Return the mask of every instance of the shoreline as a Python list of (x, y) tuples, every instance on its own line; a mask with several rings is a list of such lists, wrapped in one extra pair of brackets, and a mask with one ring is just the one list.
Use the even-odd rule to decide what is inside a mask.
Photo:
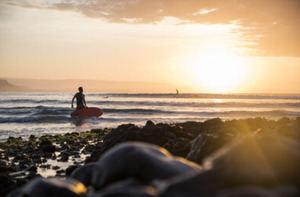
[[(22, 186), (31, 180), (36, 177), (56, 177), (63, 178), (67, 177), (77, 168), (91, 162), (97, 161), (103, 153), (120, 143), (132, 141), (144, 142), (154, 144), (162, 147), (169, 151), (173, 155), (182, 157), (201, 165), (204, 159), (237, 137), (244, 135), (254, 135), (262, 133), (268, 135), (277, 135), (291, 138), (300, 142), (300, 116), (295, 119), (282, 118), (278, 120), (273, 120), (262, 118), (253, 118), (234, 120), (222, 120), (218, 118), (211, 119), (201, 122), (192, 121), (188, 122), (167, 124), (163, 123), (154, 124), (150, 119), (144, 126), (140, 127), (133, 124), (123, 124), (111, 129), (93, 129), (89, 131), (78, 133), (77, 132), (54, 135), (46, 135), (38, 137), (32, 135), (26, 140), (20, 138), (9, 137), (6, 142), (0, 142), (0, 149), (1, 161), (0, 165), (1, 171), (0, 175), (2, 180), (0, 188), (3, 188), (0, 194), (4, 195), (13, 190)], [(194, 145), (200, 135), (207, 141), (206, 147), (204, 147), (200, 153), (195, 154)]]

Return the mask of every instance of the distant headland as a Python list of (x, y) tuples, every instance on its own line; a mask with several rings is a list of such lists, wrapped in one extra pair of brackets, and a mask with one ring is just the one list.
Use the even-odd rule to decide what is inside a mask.
[(0, 91), (4, 92), (9, 91), (9, 92), (12, 91), (28, 91), (29, 89), (24, 86), (15, 85), (11, 83), (4, 79), (0, 79)]

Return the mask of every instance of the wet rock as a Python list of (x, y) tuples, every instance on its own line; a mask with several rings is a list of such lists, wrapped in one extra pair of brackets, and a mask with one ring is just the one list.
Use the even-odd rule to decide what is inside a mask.
[(32, 160), (32, 162), (37, 164), (42, 163), (42, 160), (40, 155), (36, 154), (31, 154), (31, 156), (30, 156)]
[(145, 127), (152, 127), (156, 125), (150, 120), (148, 120), (145, 125)]
[(37, 167), (36, 166), (32, 166), (27, 169), (26, 170), (26, 171), (33, 172), (37, 172)]
[[(189, 177), (179, 178), (167, 186), (163, 193), (162, 197), (173, 196), (219, 196), (220, 192), (227, 189), (243, 187), (251, 185), (254, 185), (265, 188), (279, 187), (283, 185), (290, 185), (294, 188), (299, 188), (300, 184), (300, 172), (298, 168), (298, 165), (300, 161), (300, 143), (294, 140), (277, 136), (254, 136), (248, 135), (243, 138), (238, 140), (231, 144), (224, 147), (205, 160), (204, 165), (205, 170)], [(230, 196), (251, 196), (251, 192), (247, 191), (244, 195), (240, 195), (238, 192), (231, 193)], [(266, 192), (267, 195), (253, 194), (252, 192), (252, 196), (269, 196), (273, 193)]]
[(61, 152), (59, 156), (60, 158), (57, 160), (63, 162), (67, 162), (69, 158), (69, 153), (65, 151), (63, 152)]
[(173, 154), (184, 157), (186, 156), (190, 149), (189, 141), (193, 138), (187, 135), (184, 130), (180, 127), (175, 125), (170, 126), (169, 124), (158, 124), (153, 126), (150, 122), (151, 126), (147, 126), (140, 128), (132, 124), (122, 125), (115, 129), (112, 129), (110, 133), (109, 133), (104, 137), (103, 142), (97, 144), (93, 151), (91, 155), (85, 162), (90, 162), (97, 161), (103, 153), (118, 144), (124, 142), (133, 141), (137, 141), (150, 143), (161, 146), (165, 148)]
[(58, 166), (53, 166), (52, 169), (55, 170), (57, 170), (61, 168)]
[(80, 158), (80, 154), (79, 153), (75, 153), (74, 156), (74, 158)]
[(44, 165), (40, 165), (40, 168), (50, 169), (51, 165), (49, 164), (42, 164)]
[(65, 170), (61, 169), (62, 170), (57, 170), (56, 172), (56, 176), (60, 177), (64, 177), (66, 174), (65, 175)]
[(28, 157), (23, 157), (25, 158), (20, 158), (15, 160), (19, 161), (19, 165), (20, 169), (25, 169), (31, 166), (32, 164), (32, 159)]
[(3, 163), (5, 162), (1, 162), (0, 167), (0, 196), (4, 196), (10, 191), (16, 187), (16, 185), (12, 177), (10, 176), (9, 175), (10, 172), (14, 172), (14, 170)]
[(70, 176), (73, 171), (79, 167), (79, 165), (73, 165), (69, 166), (66, 170), (66, 176)]
[(256, 197), (296, 197), (300, 195), (300, 194), (296, 187), (288, 186), (286, 186), (282, 185), (284, 186), (280, 186), (273, 188), (265, 188), (257, 186), (249, 186), (233, 188), (223, 190), (219, 192), (218, 197), (243, 197), (247, 196)]
[(11, 194), (10, 196), (13, 197), (20, 197), (24, 196), (29, 197), (39, 197), (43, 196), (44, 197), (78, 197), (81, 195), (86, 193), (86, 189), (83, 184), (75, 180), (70, 179), (63, 181), (64, 180), (54, 179), (46, 179), (36, 178), (24, 187), (17, 192)]
[(280, 136), (248, 136), (243, 139), (224, 149), (226, 151), (222, 154), (217, 154), (212, 156), (206, 160), (207, 164), (211, 162), (214, 167), (214, 170), (218, 172), (220, 176), (226, 178), (230, 177), (230, 181), (227, 180), (227, 184), (256, 184), (268, 186), (271, 185), (275, 185), (279, 183), (286, 184), (296, 184), (300, 186), (300, 172), (298, 167), (300, 160), (300, 143), (294, 140), (288, 138), (284, 138)]
[(15, 182), (17, 187), (21, 187), (27, 183), (27, 179), (26, 181), (23, 177), (21, 178), (17, 177), (14, 179), (14, 183)]
[(30, 141), (36, 141), (37, 137), (34, 135), (30, 135), (29, 140)]
[[(197, 173), (201, 168), (191, 162), (179, 160), (175, 158), (164, 149), (157, 146), (144, 143), (124, 143), (117, 146), (103, 155), (98, 162), (83, 168), (83, 170), (79, 169), (73, 172), (72, 177), (76, 174), (79, 177), (81, 177), (81, 181), (87, 179), (86, 176), (92, 181), (83, 181), (91, 184), (94, 188), (99, 189), (104, 186), (111, 184), (113, 182), (121, 180), (125, 178), (132, 177), (141, 182), (146, 183), (150, 183), (151, 181), (169, 179), (181, 174), (183, 175), (187, 173)], [(143, 170), (139, 170), (142, 166)]]
[(121, 181), (106, 188), (100, 192), (96, 193), (91, 196), (96, 197), (107, 197), (111, 196), (118, 197), (153, 197), (157, 196), (158, 192), (157, 191), (154, 187), (148, 185), (144, 185), (134, 179), (128, 179)]
[(202, 134), (203, 128), (203, 123), (201, 122), (190, 121), (182, 123), (177, 123), (177, 125), (183, 128), (184, 128), (185, 132), (189, 133), (187, 134), (194, 137), (193, 138), (197, 137), (201, 132)]
[[(91, 153), (95, 151), (96, 147), (95, 145), (87, 144), (82, 152), (82, 153), (87, 154)], [(97, 146), (100, 146), (101, 142), (97, 144), (99, 145)]]
[(7, 140), (7, 143), (12, 144), (12, 143), (16, 143), (17, 142), (17, 138), (10, 136), (9, 136)]
[(29, 180), (30, 181), (35, 178), (41, 178), (41, 176), (35, 172), (31, 172), (26, 176), (25, 180), (26, 178), (26, 184)]
[(89, 163), (76, 169), (71, 173), (70, 177), (77, 180), (81, 182), (87, 187), (91, 185), (92, 183), (93, 175), (97, 170), (98, 172), (99, 165), (97, 163), (93, 162), (91, 163)]
[(188, 153), (186, 158), (191, 161), (193, 161), (199, 164), (201, 164), (206, 157), (218, 150), (229, 143), (234, 139), (234, 136), (229, 136), (224, 133), (220, 135), (212, 135), (211, 133), (207, 134), (206, 133), (202, 133), (196, 138), (192, 141), (191, 142), (191, 148), (189, 153)]
[(211, 119), (204, 121), (203, 126), (205, 128), (210, 128), (214, 129), (222, 126), (223, 122), (220, 118), (215, 118)]
[(39, 146), (39, 150), (40, 148), (43, 152), (50, 153), (54, 153), (56, 149), (55, 147), (50, 140), (46, 139), (44, 139), (40, 142)]
[[(146, 189), (164, 191), (160, 197), (169, 196), (214, 196), (218, 197), (223, 196), (229, 197), (250, 195), (257, 196), (300, 196), (292, 188), (299, 188), (299, 174), (296, 168), (299, 146), (295, 144), (300, 142), (300, 117), (294, 120), (283, 118), (277, 121), (260, 118), (251, 118), (240, 120), (228, 120), (214, 119), (203, 122), (189, 122), (173, 124), (154, 123), (149, 120), (144, 127), (138, 127), (132, 124), (122, 125), (115, 129), (108, 129), (54, 136), (45, 136), (38, 138), (32, 136), (27, 142), (20, 138), (9, 138), (7, 142), (0, 143), (0, 154), (1, 158), (0, 165), (0, 190), (8, 185), (9, 190), (17, 191), (16, 187), (21, 186), (38, 175), (34, 170), (28, 173), (27, 169), (34, 165), (46, 162), (48, 158), (67, 162), (69, 158), (76, 159), (75, 165), (63, 170), (58, 169), (56, 176), (64, 177), (68, 174), (81, 181), (87, 186), (96, 185), (96, 193), (91, 192), (89, 196), (118, 196), (150, 195), (142, 192)], [(114, 159), (110, 160), (114, 169), (105, 167), (105, 173), (103, 173), (103, 166), (109, 166), (101, 159), (115, 147), (124, 142), (135, 141), (152, 143), (165, 148), (174, 155), (185, 157), (200, 164), (204, 163), (206, 167), (201, 172), (186, 176), (179, 175), (171, 179), (160, 179), (160, 175), (153, 174), (154, 181), (147, 181), (143, 173), (131, 174), (135, 170), (145, 171), (145, 168), (150, 168), (149, 172), (156, 168), (154, 160), (163, 163), (160, 159), (148, 155), (152, 151), (126, 151), (117, 157), (122, 160)], [(92, 153), (91, 158), (86, 161), (94, 162), (77, 168), (74, 166), (82, 164), (79, 157), (81, 153), (86, 154)], [(114, 180), (107, 180), (103, 187), (98, 185), (95, 181), (111, 175)], [(46, 152), (42, 150), (42, 146), (53, 145), (59, 153), (50, 151)], [(123, 159), (128, 153), (139, 155), (128, 161)], [(248, 147), (258, 147), (262, 155), (266, 155), (263, 160), (259, 154)], [(139, 160), (143, 160), (150, 157), (154, 161), (144, 164)], [(291, 186), (281, 192), (277, 189), (285, 185)], [(135, 184), (127, 184), (129, 174)], [(12, 172), (21, 171), (11, 175), (6, 173), (10, 167)], [(249, 136), (256, 140), (246, 140), (244, 136)], [(165, 168), (161, 171), (168, 171), (168, 163), (165, 163)], [(119, 167), (117, 163), (121, 161), (125, 166)], [(133, 167), (140, 162), (143, 166)], [(121, 179), (113, 173), (121, 174)], [(3, 164), (4, 168), (1, 168), (3, 160), (7, 160)], [(127, 164), (133, 168), (127, 169)], [(248, 187), (255, 191), (251, 193)], [(48, 141), (44, 145), (42, 141)], [(55, 153), (60, 155), (55, 157)], [(156, 183), (156, 179), (161, 180)], [(7, 179), (10, 183), (6, 184)]]

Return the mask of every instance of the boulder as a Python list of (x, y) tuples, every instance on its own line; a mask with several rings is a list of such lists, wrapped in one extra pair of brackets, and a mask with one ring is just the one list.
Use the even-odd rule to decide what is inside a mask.
[(57, 179), (48, 179), (36, 178), (27, 184), (21, 189), (16, 192), (12, 192), (9, 197), (24, 197), (22, 196), (31, 197), (42, 197), (40, 196), (47, 197), (79, 197), (84, 194), (86, 194), (86, 189), (84, 185), (77, 181), (72, 179), (63, 180)]

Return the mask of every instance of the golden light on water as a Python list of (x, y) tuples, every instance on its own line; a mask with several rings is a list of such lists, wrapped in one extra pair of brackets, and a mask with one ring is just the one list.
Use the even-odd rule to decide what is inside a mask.
[(190, 76), (196, 85), (200, 86), (209, 92), (217, 92), (222, 93), (234, 91), (234, 90), (239, 88), (246, 76), (246, 67), (242, 57), (236, 55), (225, 48), (218, 48), (193, 55), (190, 61)]

